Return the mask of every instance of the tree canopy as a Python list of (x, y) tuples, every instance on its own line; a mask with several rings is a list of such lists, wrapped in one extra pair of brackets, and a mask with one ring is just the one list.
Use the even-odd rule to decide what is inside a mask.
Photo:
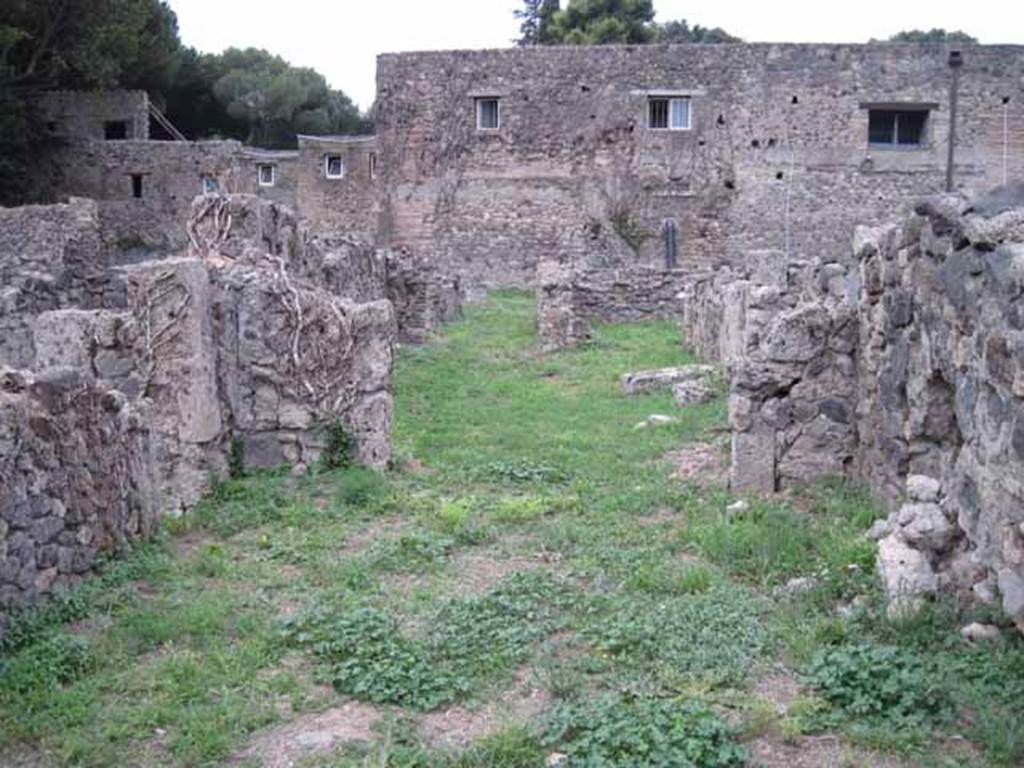
[(965, 32), (958, 30), (947, 31), (941, 28), (934, 28), (928, 31), (914, 29), (899, 32), (884, 41), (873, 40), (870, 42), (924, 43), (953, 43), (976, 44), (978, 40)]
[(581, 45), (671, 43), (712, 43), (735, 42), (740, 40), (720, 28), (708, 28), (697, 25), (691, 27), (684, 19), (660, 24), (654, 21), (655, 13), (652, 0), (570, 0), (563, 10), (558, 0), (524, 0), (524, 7), (514, 13), (521, 20), (519, 45)]

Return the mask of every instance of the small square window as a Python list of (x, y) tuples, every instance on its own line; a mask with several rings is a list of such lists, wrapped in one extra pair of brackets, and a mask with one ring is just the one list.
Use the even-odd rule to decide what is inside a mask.
[(927, 109), (907, 110), (894, 110), (872, 109), (869, 113), (868, 141), (870, 146), (881, 147), (920, 147), (924, 142), (926, 133), (925, 129), (928, 113)]
[(689, 130), (691, 126), (690, 121), (690, 97), (659, 97), (648, 99), (648, 127), (652, 129), (665, 130)]
[(218, 182), (215, 178), (208, 176), (202, 176), (202, 192), (204, 195), (217, 194), (220, 192), (220, 187)]
[(104, 124), (104, 136), (105, 140), (124, 140), (128, 138), (128, 121), (118, 120), (116, 121), (106, 121)]
[(258, 165), (258, 184), (262, 187), (271, 187), (275, 186), (275, 166), (268, 164)]
[(375, 179), (377, 176), (377, 152), (370, 152), (368, 156), (368, 170), (370, 179)]
[(332, 154), (325, 155), (324, 162), (325, 176), (329, 179), (342, 179), (345, 175), (345, 166), (341, 155)]
[(478, 130), (496, 130), (500, 128), (500, 110), (498, 98), (476, 98), (476, 122)]

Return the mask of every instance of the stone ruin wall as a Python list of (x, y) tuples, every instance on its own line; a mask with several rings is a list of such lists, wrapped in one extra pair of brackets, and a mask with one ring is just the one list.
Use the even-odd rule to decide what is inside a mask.
[(0, 600), (0, 636), (5, 631), (5, 607), (27, 603), (59, 586), (69, 586), (90, 571), (98, 553), (150, 533), (157, 524), (152, 458), (144, 404), (134, 404), (121, 394), (98, 384), (83, 372), (61, 367), (33, 373), (0, 367)]
[(730, 383), (729, 416), (733, 434), (731, 481), (734, 489), (771, 492), (836, 474), (868, 482), (893, 514), (879, 527), (881, 572), (894, 608), (936, 591), (957, 592), (968, 598), (995, 601), (1024, 629), (1024, 342), (1024, 189), (1018, 184), (972, 201), (952, 195), (919, 202), (915, 214), (901, 224), (857, 229), (854, 247), (855, 266), (848, 268), (835, 262), (789, 265), (787, 284), (771, 284), (763, 275), (710, 275), (685, 292), (684, 332), (707, 357), (725, 362)]
[[(948, 46), (758, 45), (707, 46), (615, 46), (466, 51), (384, 55), (378, 61), (377, 136), (383, 175), (381, 243), (427, 257), (469, 284), (530, 286), (538, 265), (588, 242), (585, 269), (636, 265), (665, 266), (662, 223), (670, 218), (678, 224), (678, 267), (696, 272), (728, 266), (742, 270), (751, 251), (779, 250), (800, 261), (823, 256), (849, 262), (847, 242), (855, 224), (882, 223), (909, 206), (914, 197), (943, 190), (948, 116)], [(1024, 51), (1014, 46), (965, 46), (958, 131), (957, 184), (964, 189), (984, 190), (1002, 182), (1004, 115), (1008, 126), (1008, 177), (1024, 174)], [(895, 151), (867, 147), (867, 103), (933, 103), (926, 142), (919, 150)], [(646, 128), (647, 93), (659, 89), (692, 94), (692, 131), (653, 131)], [(503, 127), (496, 131), (475, 131), (474, 97), (500, 97)]]
[(126, 122), (126, 140), (145, 140), (150, 138), (150, 104), (148, 94), (144, 91), (119, 90), (75, 91), (61, 90), (45, 92), (37, 102), (38, 113), (40, 121), (51, 137), (61, 140), (105, 140), (105, 125), (109, 121)]
[[(240, 445), (245, 467), (304, 466), (316, 461), (324, 446), (323, 426), (337, 420), (354, 436), (358, 461), (382, 468), (390, 458), (392, 351), (396, 333), (395, 312), (386, 297), (386, 258), (366, 245), (311, 240), (289, 210), (251, 196), (197, 197), (186, 232), (192, 246), (186, 254), (121, 265), (110, 259), (97, 206), (92, 200), (0, 211), (8, 226), (0, 226), (0, 262), (5, 280), (3, 323), (18, 324), (0, 349), (4, 394), (0, 402), (3, 556), (0, 560), (4, 607), (23, 603), (89, 569), (96, 552), (151, 530), (159, 514), (188, 509), (207, 488), (211, 477), (225, 476), (233, 444)], [(92, 469), (108, 473), (111, 482), (88, 483)]]

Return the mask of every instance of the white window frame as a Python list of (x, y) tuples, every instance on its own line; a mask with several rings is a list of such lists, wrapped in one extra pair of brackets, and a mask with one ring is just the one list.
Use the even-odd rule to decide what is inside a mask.
[[(494, 96), (475, 97), (476, 130), (481, 131), (497, 131), (501, 129), (501, 101), (500, 97)], [(486, 126), (482, 125), (482, 119), (483, 111), (482, 106), (484, 102), (494, 102), (495, 106), (495, 126)]]
[(368, 170), (369, 178), (372, 180), (377, 178), (378, 172), (377, 166), (378, 158), (376, 150), (368, 153)]
[[(276, 184), (276, 166), (269, 163), (262, 163), (257, 166), (258, 187), (274, 187)], [(269, 181), (264, 181), (264, 170), (269, 168), (270, 174)]]
[[(678, 95), (664, 95), (648, 96), (647, 103), (647, 126), (649, 130), (664, 131), (687, 131), (692, 130), (693, 102), (691, 96), (682, 94)], [(654, 101), (666, 101), (667, 117), (667, 125), (663, 127), (658, 127), (651, 125), (651, 109)], [(674, 104), (679, 102), (686, 102), (687, 106), (686, 113), (687, 120), (685, 125), (673, 125)]]
[[(337, 180), (345, 178), (346, 170), (344, 159), (342, 155), (337, 153), (324, 154), (324, 175), (326, 179), (333, 180)], [(339, 173), (331, 173), (330, 167), (332, 158), (337, 158), (340, 170)]]
[(201, 178), (202, 195), (220, 194), (221, 188), (219, 182), (215, 177), (203, 174)]

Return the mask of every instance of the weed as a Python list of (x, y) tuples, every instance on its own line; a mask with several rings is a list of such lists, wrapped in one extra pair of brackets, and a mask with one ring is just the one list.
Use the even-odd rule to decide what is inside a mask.
[(336, 419), (328, 423), (324, 429), (325, 435), (325, 446), (321, 456), (321, 464), (329, 470), (350, 468), (355, 460), (355, 442), (345, 425), (340, 420)]
[(545, 462), (523, 458), (516, 460), (493, 461), (484, 466), (482, 473), (484, 477), (512, 483), (541, 484), (554, 484), (567, 482), (569, 478), (568, 474), (559, 468)]
[(55, 634), (34, 644), (26, 651), (0, 665), (0, 695), (23, 697), (28, 694), (50, 691), (59, 686), (71, 683), (93, 667), (95, 660), (90, 643), (83, 637), (64, 634)]
[(244, 477), (245, 473), (244, 443), (240, 437), (236, 435), (232, 435), (229, 446), (228, 459), (228, 473), (229, 477), (235, 479)]
[(614, 598), (598, 619), (585, 629), (584, 633), (598, 649), (628, 662), (633, 668), (650, 668), (669, 688), (697, 680), (716, 685), (742, 682), (750, 665), (767, 647), (767, 637), (760, 624), (756, 603), (739, 589), (723, 586), (700, 593), (659, 600), (639, 599), (633, 596)]
[(893, 646), (877, 646), (866, 644), (852, 644), (823, 649), (815, 656), (805, 672), (804, 680), (815, 688), (831, 707), (819, 716), (820, 724), (832, 726), (851, 721), (871, 725), (883, 725), (890, 731), (922, 731), (951, 718), (954, 709), (945, 681), (935, 675), (935, 670), (912, 653)]
[(736, 733), (706, 705), (692, 700), (639, 697), (628, 695), (606, 695), (592, 701), (561, 703), (546, 718), (545, 743), (566, 753), (570, 766), (632, 766), (636, 768), (671, 766), (682, 768), (739, 768), (747, 764), (748, 752), (736, 740)]

